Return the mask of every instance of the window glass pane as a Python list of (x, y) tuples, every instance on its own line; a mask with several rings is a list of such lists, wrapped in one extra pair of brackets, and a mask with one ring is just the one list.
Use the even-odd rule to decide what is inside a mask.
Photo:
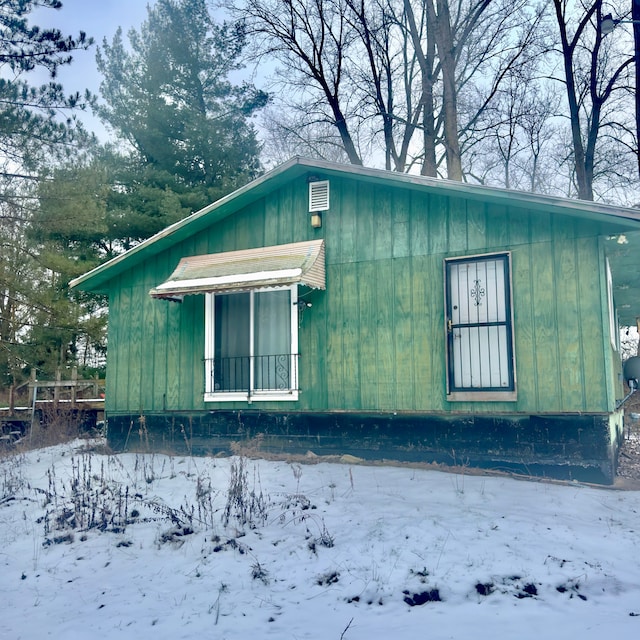
[(254, 343), (255, 369), (255, 388), (259, 390), (290, 389), (291, 339), (291, 301), (289, 289), (280, 291), (255, 292), (254, 297)]
[(215, 321), (214, 334), (214, 391), (245, 391), (249, 389), (250, 321), (250, 293), (239, 293), (226, 295), (215, 295), (214, 310)]

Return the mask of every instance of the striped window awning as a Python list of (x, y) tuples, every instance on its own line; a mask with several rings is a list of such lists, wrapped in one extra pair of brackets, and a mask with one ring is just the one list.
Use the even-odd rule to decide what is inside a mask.
[(296, 284), (301, 284), (317, 289), (326, 289), (324, 239), (244, 250), (186, 257), (182, 258), (176, 268), (167, 281), (150, 290), (151, 297), (173, 300), (179, 300), (186, 295), (220, 292), (236, 292)]

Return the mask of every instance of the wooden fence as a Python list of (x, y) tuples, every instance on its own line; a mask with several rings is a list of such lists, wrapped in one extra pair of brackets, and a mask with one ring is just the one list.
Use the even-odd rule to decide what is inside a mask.
[(32, 407), (37, 403), (92, 404), (97, 408), (104, 405), (105, 380), (98, 377), (83, 379), (78, 377), (78, 371), (75, 367), (70, 370), (70, 379), (63, 379), (61, 370), (57, 369), (54, 380), (38, 380), (35, 369), (31, 371), (30, 379), (20, 385), (12, 386), (9, 391), (8, 407), (3, 408), (2, 412), (12, 415), (18, 410)]

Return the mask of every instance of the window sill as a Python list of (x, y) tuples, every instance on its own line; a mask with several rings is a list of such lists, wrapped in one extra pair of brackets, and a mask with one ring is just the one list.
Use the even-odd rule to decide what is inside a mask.
[(250, 394), (239, 392), (218, 392), (214, 393), (208, 392), (204, 394), (204, 402), (254, 402), (277, 401), (298, 401), (298, 390), (291, 391), (257, 392)]
[(452, 402), (472, 402), (476, 401), (487, 402), (513, 402), (517, 401), (517, 391), (456, 391), (456, 392), (447, 393), (446, 400)]

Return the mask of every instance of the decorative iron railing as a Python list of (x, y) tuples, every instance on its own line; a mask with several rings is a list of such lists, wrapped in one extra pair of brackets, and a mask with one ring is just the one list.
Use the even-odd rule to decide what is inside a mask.
[(298, 354), (276, 354), (274, 355), (226, 357), (206, 360), (207, 368), (212, 378), (210, 388), (215, 393), (270, 391), (290, 391), (297, 387), (297, 368)]

